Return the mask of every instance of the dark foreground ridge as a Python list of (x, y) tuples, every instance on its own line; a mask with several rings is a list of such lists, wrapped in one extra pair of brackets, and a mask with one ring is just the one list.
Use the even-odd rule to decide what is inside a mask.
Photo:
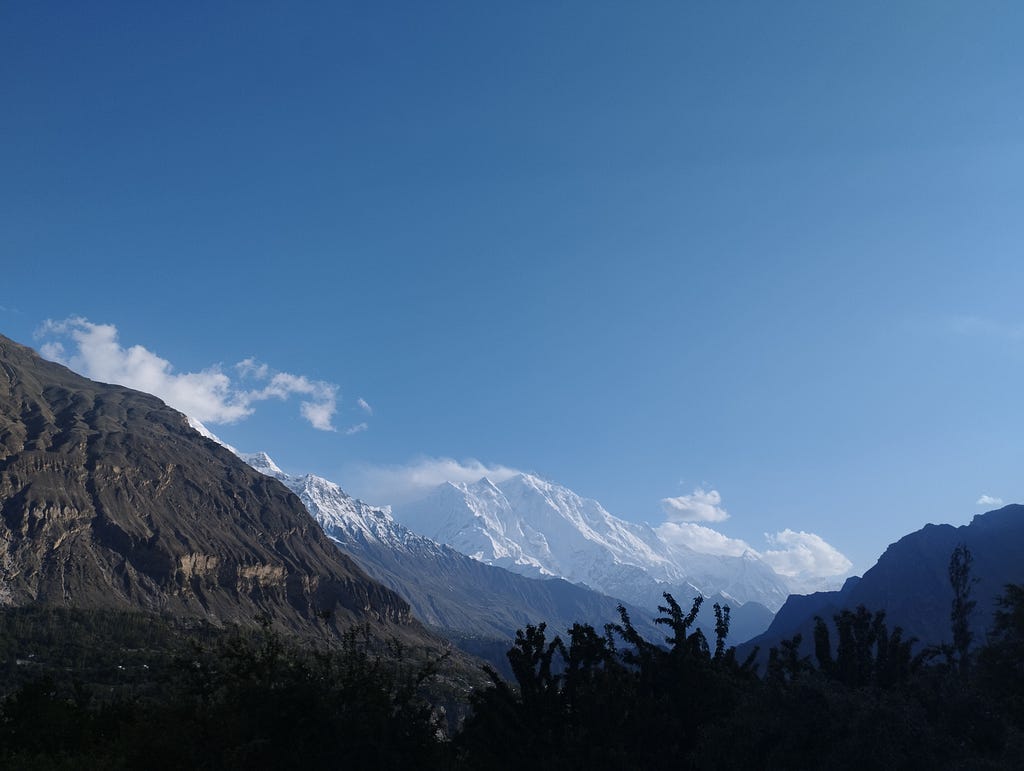
[(982, 644), (997, 607), (997, 600), (1006, 584), (1024, 584), (1024, 506), (1012, 504), (974, 517), (969, 525), (930, 524), (892, 543), (862, 578), (849, 580), (842, 590), (789, 598), (766, 632), (738, 647), (742, 656), (758, 645), (763, 652), (798, 633), (802, 635), (804, 653), (810, 652), (815, 616), (830, 618), (837, 613), (861, 606), (885, 612), (889, 624), (901, 626), (906, 637), (914, 637), (924, 646), (950, 642), (949, 609), (953, 596), (947, 570), (950, 554), (959, 543), (965, 545), (972, 554), (972, 596), (976, 605), (968, 621), (976, 644)]

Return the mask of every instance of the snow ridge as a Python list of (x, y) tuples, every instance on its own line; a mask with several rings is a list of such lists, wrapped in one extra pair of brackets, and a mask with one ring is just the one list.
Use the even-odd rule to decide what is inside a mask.
[(418, 535), (394, 520), (389, 507), (372, 506), (348, 495), (336, 483), (313, 474), (293, 476), (282, 471), (266, 453), (238, 453), (239, 457), (259, 472), (279, 480), (297, 495), (327, 535), (337, 542), (348, 544), (378, 544), (400, 553), (413, 551), (443, 553), (443, 547), (428, 538)]
[(733, 603), (759, 602), (774, 611), (782, 605), (789, 593), (787, 582), (753, 552), (737, 557), (702, 554), (684, 547), (670, 546), (648, 525), (628, 522), (613, 516), (595, 500), (583, 498), (571, 490), (529, 474), (521, 474), (498, 484), (485, 477), (475, 483), (444, 483), (423, 500), (397, 508), (394, 516), (408, 527), (482, 561), (528, 575), (558, 576), (647, 607), (657, 607), (665, 590), (686, 598), (698, 592), (706, 596), (720, 595)]

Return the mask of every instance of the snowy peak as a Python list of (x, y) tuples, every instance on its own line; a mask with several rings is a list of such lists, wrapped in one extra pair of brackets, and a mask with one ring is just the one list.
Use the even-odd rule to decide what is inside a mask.
[(277, 478), (286, 475), (265, 452), (261, 452), (249, 454), (235, 452), (241, 459), (256, 470), (266, 475)]
[(331, 526), (342, 526), (357, 514), (357, 502), (345, 493), (334, 482), (310, 474), (287, 481), (288, 486), (302, 499), (310, 512), (326, 531)]
[(595, 501), (584, 499), (568, 489), (527, 474), (522, 474), (497, 484), (486, 478), (470, 484), (458, 483), (443, 485), (423, 501), (402, 507), (395, 515), (405, 524), (481, 560), (532, 574), (557, 575), (607, 591), (600, 579), (606, 565), (634, 565), (641, 568), (667, 564), (667, 560), (653, 551), (636, 532), (642, 528), (616, 520)]
[[(560, 577), (646, 608), (657, 608), (665, 590), (682, 597), (693, 597), (695, 592), (722, 597), (735, 604), (755, 599), (777, 608), (787, 597), (773, 582), (778, 577), (753, 554), (730, 558), (688, 554), (689, 571), (680, 567), (679, 555), (667, 547), (649, 526), (624, 522), (611, 515), (597, 502), (556, 484), (525, 473), (498, 483), (485, 477), (473, 482), (445, 482), (418, 503), (402, 507), (397, 522), (390, 509), (371, 506), (346, 494), (338, 484), (313, 474), (293, 476), (283, 472), (265, 452), (240, 456), (256, 469), (275, 478), (295, 492), (327, 535), (383, 582), (412, 581), (406, 588), (420, 614), (427, 619), (460, 618), (459, 625), (471, 626), (473, 612), (488, 613), (479, 606), (495, 602), (480, 595), (482, 578), (515, 593), (507, 612), (534, 592), (534, 583), (510, 590), (504, 572), (477, 574), (464, 562), (495, 565), (529, 577)], [(457, 574), (474, 576), (466, 586), (452, 584)]]
[(219, 444), (241, 458), (241, 456), (235, 448), (225, 442), (212, 432), (199, 420), (190, 416), (186, 416), (187, 421), (191, 427), (201, 435)]
[(477, 516), (494, 518), (495, 513), (508, 506), (505, 495), (499, 487), (486, 477), (474, 483), (456, 483), (444, 491), (455, 500), (469, 507)]
[(502, 492), (490, 478), (485, 476), (476, 482), (468, 486), (468, 489), (472, 491), (475, 495), (487, 497), (501, 496)]
[(584, 498), (568, 488), (529, 474), (520, 474), (498, 483), (485, 477), (473, 483), (446, 482), (421, 501), (396, 508), (395, 517), (410, 528), (486, 563), (498, 565), (528, 575), (555, 575), (649, 607), (657, 607), (663, 591), (699, 591), (708, 596), (725, 592), (738, 603), (754, 600), (777, 609), (789, 595), (784, 580), (754, 553), (739, 557), (724, 557), (671, 547), (649, 526), (624, 521), (610, 514), (597, 500)]
[(435, 544), (410, 532), (392, 518), (389, 507), (374, 507), (348, 495), (334, 482), (312, 474), (292, 476), (282, 471), (265, 452), (248, 454), (239, 453), (239, 457), (255, 469), (282, 482), (299, 497), (310, 514), (332, 540), (348, 543), (364, 543), (372, 542), (401, 550), (417, 539), (423, 540), (420, 548), (441, 548)]

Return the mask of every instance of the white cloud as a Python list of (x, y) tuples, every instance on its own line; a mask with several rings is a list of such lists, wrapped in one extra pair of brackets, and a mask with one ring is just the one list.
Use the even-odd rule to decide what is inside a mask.
[(353, 435), (367, 430), (369, 425), (365, 422), (362, 422), (351, 426), (345, 430), (345, 435)]
[(772, 534), (764, 533), (766, 548), (759, 551), (744, 540), (730, 537), (708, 526), (693, 521), (716, 522), (726, 519), (729, 515), (721, 505), (722, 500), (719, 492), (696, 489), (692, 495), (661, 500), (667, 520), (655, 528), (658, 535), (671, 546), (685, 547), (702, 554), (737, 557), (749, 552), (759, 557), (790, 584), (801, 591), (813, 591), (833, 587), (835, 577), (847, 575), (853, 564), (838, 550), (816, 534), (788, 529)]
[(332, 395), (330, 399), (316, 402), (306, 401), (301, 402), (300, 407), (300, 412), (304, 418), (306, 418), (314, 428), (323, 431), (337, 431), (333, 425), (332, 418), (336, 410), (335, 401)]
[(300, 412), (318, 430), (333, 431), (332, 419), (336, 409), (337, 386), (323, 381), (313, 381), (305, 377), (282, 372), (272, 373), (266, 365), (257, 364), (250, 359), (244, 363), (253, 362), (245, 369), (254, 377), (265, 380), (269, 376), (269, 382), (261, 389), (247, 392), (246, 397), (253, 401), (275, 398), (285, 400), (294, 394), (310, 396), (309, 400), (301, 401)]
[(760, 555), (777, 573), (786, 577), (819, 578), (843, 575), (851, 569), (853, 563), (840, 552), (816, 534), (801, 531), (797, 532), (788, 528), (774, 534), (764, 533), (770, 548)]
[(373, 416), (373, 409), (367, 401), (360, 396), (356, 401), (357, 406), (361, 409), (367, 414)]
[(723, 521), (729, 518), (729, 514), (721, 505), (721, 496), (717, 490), (706, 491), (702, 488), (696, 488), (691, 495), (661, 499), (661, 505), (670, 522), (693, 522), (698, 521), (715, 522)]
[(658, 535), (671, 546), (683, 546), (700, 553), (721, 556), (741, 556), (748, 551), (756, 552), (744, 540), (731, 538), (709, 527), (689, 522), (674, 522), (668, 521), (655, 528)]
[(498, 483), (523, 473), (516, 469), (500, 465), (488, 465), (472, 458), (461, 462), (451, 458), (439, 458), (425, 457), (405, 465), (382, 466), (364, 465), (355, 467), (348, 475), (347, 485), (359, 498), (380, 503), (399, 504), (415, 500), (426, 495), (429, 491), (447, 481), (456, 482), (475, 482), (485, 476)]
[(990, 506), (999, 507), (1003, 506), (1004, 502), (1001, 498), (983, 494), (979, 498), (976, 502), (976, 505)]
[(240, 379), (258, 386), (247, 388), (235, 381), (216, 364), (197, 372), (177, 373), (169, 361), (139, 345), (126, 348), (119, 343), (117, 327), (111, 324), (95, 324), (82, 317), (72, 317), (61, 321), (48, 320), (37, 333), (38, 337), (64, 337), (75, 345), (69, 356), (61, 340), (48, 340), (40, 348), (41, 354), (93, 379), (122, 385), (156, 395), (175, 408), (200, 421), (216, 424), (233, 423), (251, 415), (257, 402), (273, 398), (285, 400), (294, 395), (309, 397), (300, 403), (300, 413), (318, 430), (333, 431), (332, 419), (337, 409), (337, 385), (283, 372), (277, 372), (251, 358), (238, 363), (234, 368)]

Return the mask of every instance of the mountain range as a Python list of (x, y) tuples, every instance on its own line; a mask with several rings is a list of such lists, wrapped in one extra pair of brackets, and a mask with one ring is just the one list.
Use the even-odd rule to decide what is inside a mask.
[(120, 386), (92, 382), (0, 335), (0, 606), (44, 605), (81, 608), (141, 610), (213, 622), (253, 625), (266, 618), (276, 627), (304, 637), (334, 639), (356, 625), (369, 624), (379, 638), (393, 636), (439, 648), (442, 644), (416, 618), (451, 635), (505, 638), (526, 624), (544, 621), (561, 630), (579, 620), (599, 626), (617, 619), (616, 606), (622, 600), (647, 639), (662, 639), (650, 621), (667, 590), (684, 605), (697, 593), (733, 606), (732, 641), (769, 629), (742, 648), (773, 645), (800, 632), (808, 642), (814, 618), (861, 605), (886, 612), (889, 622), (928, 645), (947, 642), (951, 593), (947, 571), (950, 554), (961, 543), (973, 554), (974, 639), (982, 640), (998, 595), (1006, 583), (1024, 583), (1024, 506), (1012, 505), (976, 517), (968, 526), (929, 525), (891, 545), (862, 579), (849, 579), (840, 591), (788, 597), (785, 582), (754, 554), (718, 558), (665, 544), (651, 527), (620, 521), (595, 502), (533, 475), (441, 485), (424, 499), (391, 512), (349, 497), (337, 484), (313, 475), (289, 476), (264, 455), (241, 457), (193, 429), (186, 417), (152, 396)]
[[(567, 488), (529, 474), (520, 474), (498, 483), (485, 477), (474, 483), (449, 482), (441, 485), (423, 499), (394, 508), (395, 518), (410, 528), (482, 561), (529, 576), (558, 576), (650, 610), (658, 607), (667, 591), (683, 602), (699, 594), (708, 599), (708, 615), (713, 602), (731, 605), (735, 635), (755, 634), (767, 625), (774, 609), (780, 607), (790, 593), (784, 579), (752, 551), (738, 557), (703, 554), (682, 546), (667, 544), (649, 525), (626, 522), (610, 514), (595, 500), (584, 498)], [(703, 621), (714, 628), (709, 614)]]
[[(284, 483), (297, 494), (313, 517), (342, 551), (353, 557), (368, 574), (396, 591), (409, 602), (416, 618), (454, 638), (492, 638), (506, 645), (527, 624), (547, 623), (553, 632), (564, 633), (574, 622), (589, 623), (601, 630), (606, 623), (619, 621), (618, 600), (558, 578), (530, 578), (482, 562), (416, 533), (395, 521), (388, 509), (369, 505), (346, 494), (337, 484), (312, 474), (293, 476), (286, 474), (264, 453), (239, 455), (255, 469)], [(649, 619), (654, 615), (640, 608), (630, 607), (637, 629), (656, 640), (664, 636)]]

